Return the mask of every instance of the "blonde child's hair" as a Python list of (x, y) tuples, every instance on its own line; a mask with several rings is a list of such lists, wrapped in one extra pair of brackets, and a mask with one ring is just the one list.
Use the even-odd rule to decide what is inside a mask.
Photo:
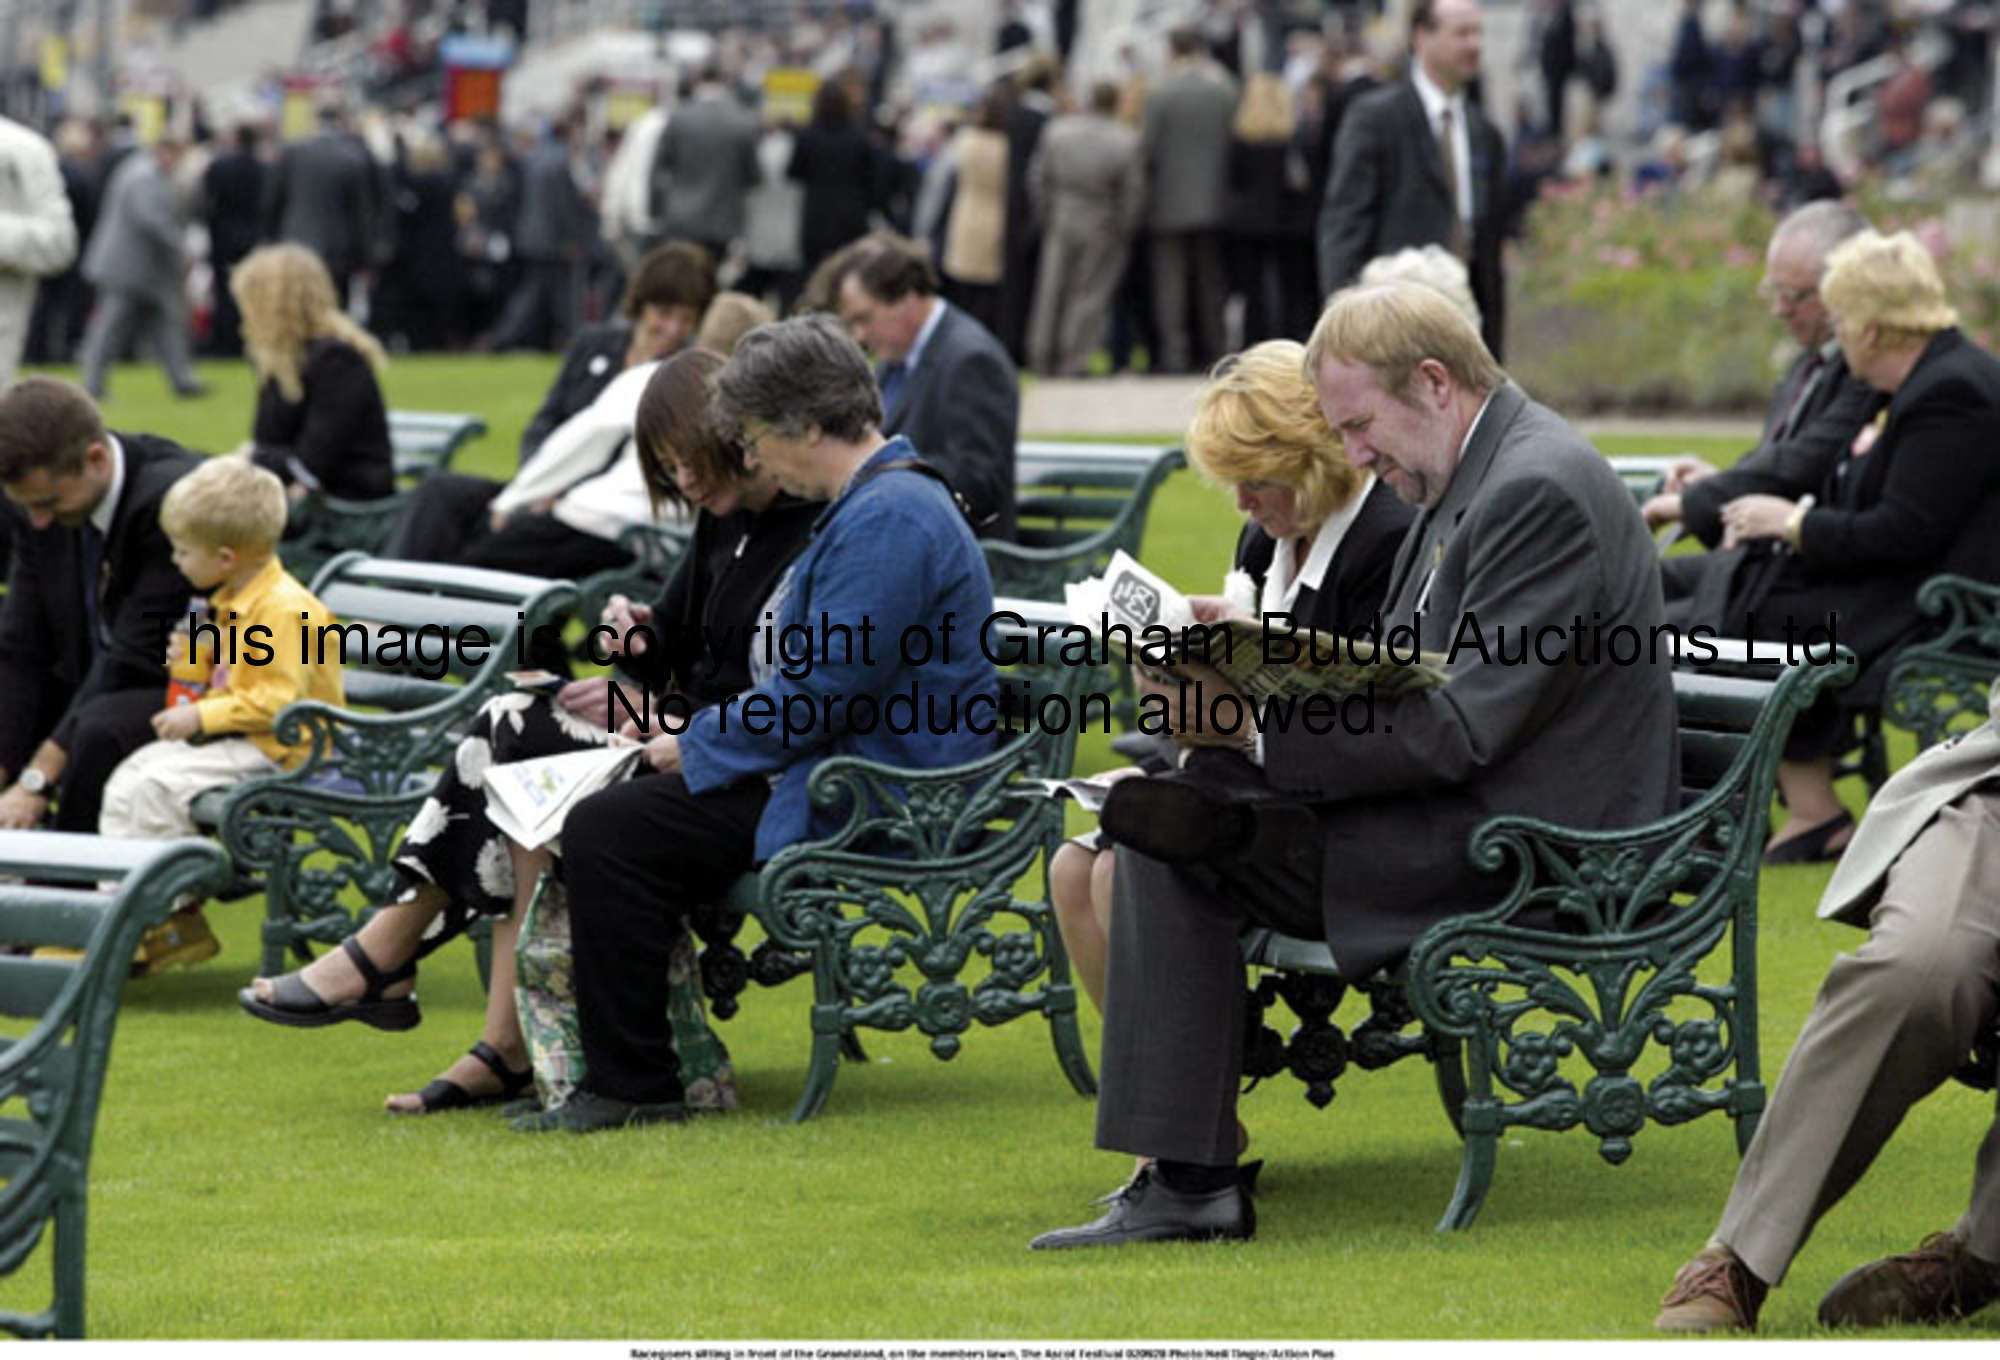
[(169, 536), (213, 550), (228, 547), (242, 557), (267, 556), (274, 552), (286, 525), (289, 509), (283, 484), (274, 474), (241, 457), (212, 458), (171, 485), (161, 503), (159, 521)]

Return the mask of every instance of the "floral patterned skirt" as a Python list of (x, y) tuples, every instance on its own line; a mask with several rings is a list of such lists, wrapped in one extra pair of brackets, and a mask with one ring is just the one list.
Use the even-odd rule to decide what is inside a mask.
[(562, 708), (547, 697), (517, 691), (490, 699), (475, 718), (475, 732), (461, 741), (451, 762), (408, 828), (395, 863), (406, 895), (421, 883), (442, 888), (450, 902), (429, 929), (419, 951), (420, 957), (464, 932), (478, 916), (506, 917), (512, 910), (515, 886), (508, 841), (487, 817), (484, 778), (488, 767), (607, 745), (610, 735), (599, 726)]

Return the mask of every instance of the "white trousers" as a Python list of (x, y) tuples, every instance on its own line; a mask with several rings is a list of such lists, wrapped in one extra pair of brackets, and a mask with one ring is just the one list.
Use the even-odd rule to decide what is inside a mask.
[(190, 810), (195, 799), (206, 790), (237, 784), (255, 776), (277, 772), (281, 767), (262, 753), (246, 736), (225, 736), (197, 744), (182, 740), (150, 742), (125, 759), (111, 774), (104, 789), (99, 825), (100, 834), (155, 839), (166, 839), (199, 834)]

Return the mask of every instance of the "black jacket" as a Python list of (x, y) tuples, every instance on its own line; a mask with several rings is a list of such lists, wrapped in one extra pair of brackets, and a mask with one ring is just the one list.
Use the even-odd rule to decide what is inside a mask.
[(389, 496), (394, 489), (393, 461), (384, 400), (367, 357), (343, 341), (323, 336), (310, 343), (301, 373), (302, 393), (297, 403), (285, 398), (274, 380), (266, 380), (260, 388), (253, 432), (254, 460), (289, 483), (302, 481), (346, 500), (373, 500)]
[(1788, 618), (1801, 628), (1837, 613), (1839, 641), (1854, 650), (1864, 667), (1919, 631), (1915, 591), (1929, 576), (1948, 571), (2000, 583), (2000, 362), (1951, 327), (1933, 337), (1907, 379), (1888, 404), (1885, 422), (1872, 450), (1860, 458), (1840, 458), (1820, 486), (1816, 505), (1803, 520), (1798, 553), (1781, 555), (1767, 573), (1740, 572), (1725, 620), (1740, 636), (1748, 611), (1756, 611), (1755, 636), (1779, 638)]
[(1682, 523), (1707, 546), (1714, 549), (1722, 540), (1721, 508), (1729, 501), (1746, 494), (1769, 494), (1794, 499), (1817, 489), (1851, 445), (1859, 430), (1885, 405), (1885, 398), (1851, 373), (1843, 356), (1836, 351), (1796, 414), (1790, 419), (1798, 377), (1810, 355), (1800, 355), (1776, 389), (1761, 443), (1730, 468), (1691, 483), (1681, 495)]
[(91, 699), (116, 690), (157, 687), (164, 701), (164, 639), (168, 616), (184, 615), (192, 588), (172, 563), (170, 546), (158, 519), (160, 503), (170, 485), (199, 464), (198, 457), (168, 441), (143, 435), (117, 434), (124, 458), (124, 481), (103, 546), (98, 602), (99, 638), (95, 646), (89, 636), (83, 577), (83, 529), (55, 525), (36, 531), (17, 518), (6, 595), (0, 602), (0, 757), (12, 774), (41, 741), (51, 736), (67, 749), (79, 712)]
[(922, 458), (943, 473), (952, 488), (967, 502), (979, 537), (1012, 540), (1015, 536), (1015, 447), (1021, 401), (1015, 367), (996, 337), (970, 315), (946, 302), (944, 313), (904, 384), (893, 409), (885, 411), (884, 435), (906, 435)]
[(521, 436), (519, 465), (525, 467), (547, 436), (566, 420), (588, 407), (623, 370), (632, 338), (632, 326), (621, 322), (590, 325), (579, 330), (568, 344), (557, 375)]
[[(1404, 248), (1448, 243), (1454, 213), (1435, 137), (1414, 83), (1408, 77), (1355, 100), (1342, 119), (1317, 227), (1321, 294), (1350, 284), (1369, 260)], [(1501, 357), (1504, 314), (1501, 244), (1506, 158), (1501, 135), (1471, 98), (1465, 101), (1473, 209), (1469, 232), (1471, 289), (1482, 315), (1482, 333), (1495, 358)]]
[(763, 512), (740, 511), (720, 517), (699, 513), (689, 547), (659, 598), (652, 604), (655, 641), (640, 654), (622, 660), (619, 667), (643, 682), (654, 693), (680, 692), (698, 709), (751, 687), (748, 628), (756, 625), (780, 578), (805, 545), (825, 505), (780, 495)]
[[(1340, 543), (1317, 589), (1302, 585), (1290, 613), (1295, 625), (1349, 637), (1363, 632), (1382, 611), (1399, 548), (1416, 513), (1397, 497), (1386, 483), (1377, 480)], [(1261, 588), (1274, 557), (1276, 544), (1254, 521), (1243, 528), (1236, 550), (1235, 567), (1248, 573)]]

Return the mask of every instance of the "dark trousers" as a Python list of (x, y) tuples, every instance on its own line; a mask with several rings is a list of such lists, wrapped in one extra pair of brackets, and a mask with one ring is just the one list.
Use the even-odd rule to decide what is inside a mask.
[(1317, 886), (1298, 876), (1242, 861), (1221, 867), (1173, 867), (1120, 846), (1117, 855), (1104, 1014), (1096, 1142), (1102, 1148), (1214, 1166), (1234, 1165), (1237, 1156), (1236, 1109), (1245, 1025), (1245, 976), (1238, 936), (1247, 922), (1266, 925), (1306, 938), (1325, 938), (1323, 907)]
[(157, 686), (106, 693), (90, 701), (78, 714), (70, 732), (67, 760), (57, 791), (53, 819), (54, 830), (96, 834), (104, 787), (112, 771), (132, 752), (156, 739), (149, 720), (165, 706), (165, 678)]
[(574, 271), (570, 261), (564, 259), (548, 260), (524, 260), (522, 273), (487, 341), (489, 348), (496, 351), (527, 347), (546, 350), (558, 348), (573, 327), (573, 295)]
[(1155, 232), (1151, 241), (1154, 306), (1160, 343), (1159, 358), (1152, 371), (1179, 374), (1204, 369), (1223, 354), (1225, 339), (1223, 331), (1225, 294), (1220, 233), (1212, 229), (1180, 232)]
[(1270, 339), (1307, 340), (1318, 316), (1317, 268), (1314, 244), (1310, 237), (1236, 235), (1229, 240), (1229, 270), (1232, 290), (1244, 296), (1241, 345), (1245, 348)]
[(753, 866), (756, 824), (770, 793), (761, 778), (695, 796), (678, 775), (652, 775), (617, 784), (584, 800), (568, 815), (563, 828), (563, 873), (569, 892), (579, 1034), (587, 1068), (582, 1083), (599, 1095), (636, 1103), (670, 1103), (683, 1095), (667, 1012), (665, 985), (670, 955), (691, 906), (722, 896), (733, 879)]
[(500, 482), (469, 474), (441, 471), (426, 476), (413, 491), (384, 548), (384, 556), (401, 560), (458, 562), (466, 545), (487, 528), (489, 505), (502, 489)]

